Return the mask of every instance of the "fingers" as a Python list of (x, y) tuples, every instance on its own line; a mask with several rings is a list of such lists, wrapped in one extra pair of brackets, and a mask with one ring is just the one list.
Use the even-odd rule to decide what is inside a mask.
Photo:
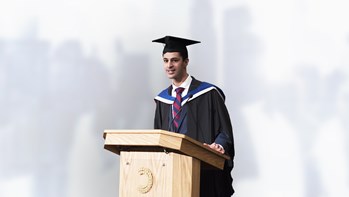
[(221, 152), (219, 153), (224, 154), (225, 152), (225, 151), (222, 147), (221, 145), (215, 143), (209, 144), (203, 143), (203, 145), (207, 146), (216, 151)]

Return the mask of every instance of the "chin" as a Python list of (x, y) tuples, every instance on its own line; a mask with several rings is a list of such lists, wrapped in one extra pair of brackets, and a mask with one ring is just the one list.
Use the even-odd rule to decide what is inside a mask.
[(168, 75), (166, 76), (170, 79), (174, 79), (175, 77), (175, 75)]

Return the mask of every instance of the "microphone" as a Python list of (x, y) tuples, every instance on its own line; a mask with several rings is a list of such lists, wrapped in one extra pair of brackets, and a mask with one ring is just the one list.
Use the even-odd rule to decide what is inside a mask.
[[(167, 130), (170, 131), (172, 131), (169, 129), (173, 128), (173, 123), (176, 118), (181, 112), (183, 108), (183, 105), (176, 115), (172, 118), (170, 122)], [(188, 97), (187, 102), (185, 104), (189, 103), (190, 100), (193, 96), (191, 93)], [(175, 132), (177, 132), (176, 130)]]

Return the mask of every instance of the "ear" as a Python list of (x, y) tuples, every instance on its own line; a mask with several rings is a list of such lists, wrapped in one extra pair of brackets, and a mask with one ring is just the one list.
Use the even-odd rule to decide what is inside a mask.
[(189, 59), (187, 57), (184, 61), (184, 62), (186, 65), (186, 67), (189, 63)]

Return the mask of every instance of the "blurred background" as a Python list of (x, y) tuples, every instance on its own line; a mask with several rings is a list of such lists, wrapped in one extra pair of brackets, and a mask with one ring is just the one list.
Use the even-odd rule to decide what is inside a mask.
[(0, 5), (0, 197), (118, 197), (119, 156), (103, 149), (103, 129), (152, 129), (155, 106), (153, 97), (170, 84), (163, 71), (161, 55), (163, 46), (150, 41), (168, 34), (203, 41), (198, 45), (189, 46), (189, 73), (200, 80), (211, 82), (221, 87), (227, 96), (226, 102), (234, 128), (236, 155), (233, 175), (236, 197), (349, 197), (349, 132), (349, 54), (348, 1), (342, 0), (214, 0), (141, 0), (1, 0)]

